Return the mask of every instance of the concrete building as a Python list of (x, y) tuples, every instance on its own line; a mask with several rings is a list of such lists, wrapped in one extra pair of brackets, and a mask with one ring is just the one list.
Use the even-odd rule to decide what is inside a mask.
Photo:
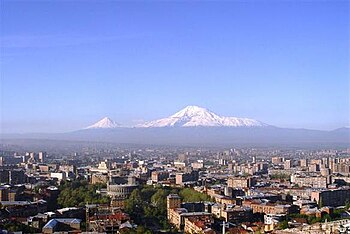
[(306, 159), (301, 159), (299, 163), (300, 167), (308, 167), (308, 160)]
[(332, 233), (347, 234), (350, 232), (350, 219), (342, 219), (344, 220), (331, 221), (333, 222), (318, 223), (310, 225), (302, 225), (298, 227), (281, 230), (275, 230), (274, 234), (275, 233), (280, 234), (289, 234), (287, 233), (294, 234), (302, 234), (306, 233), (311, 234), (328, 233)]
[(14, 170), (9, 170), (9, 183), (12, 184), (21, 184), (25, 183), (25, 179), (26, 177), (24, 171), (21, 169), (12, 169)]
[(35, 215), (39, 213), (43, 213), (47, 211), (47, 202), (43, 200), (39, 200), (39, 201), (32, 202), (28, 201), (3, 201), (1, 202), (3, 209), (5, 209), (9, 212), (9, 216), (15, 218), (26, 217)]
[(167, 197), (167, 202), (168, 220), (172, 219), (171, 218), (169, 215), (169, 211), (172, 209), (180, 208), (181, 206), (181, 197), (180, 199), (179, 195), (175, 194), (169, 194)]
[(256, 181), (254, 177), (229, 177), (227, 181), (227, 186), (231, 188), (249, 188), (255, 185), (256, 183)]
[(291, 169), (292, 165), (292, 161), (290, 160), (285, 160), (284, 163), (284, 169), (287, 170)]
[(125, 204), (125, 200), (129, 197), (132, 192), (132, 191), (138, 187), (137, 185), (133, 185), (123, 184), (121, 185), (108, 185), (107, 188), (107, 195), (111, 197), (112, 201), (111, 201), (113, 206), (115, 207), (119, 207), (123, 208)]
[(16, 201), (19, 197), (19, 190), (18, 188), (14, 188), (6, 185), (0, 187), (0, 201)]
[(175, 183), (179, 185), (183, 185), (186, 182), (195, 182), (197, 181), (199, 176), (198, 171), (191, 171), (193, 172), (185, 173), (177, 173), (175, 179), (176, 182)]
[(221, 211), (221, 215), (220, 216), (224, 218), (226, 222), (237, 223), (245, 222), (249, 222), (252, 219), (253, 215), (253, 209), (249, 207), (235, 206), (228, 206), (227, 208)]
[(107, 172), (110, 168), (110, 162), (107, 160), (103, 161), (101, 161), (98, 166), (97, 169), (101, 171), (105, 171)]
[[(167, 198), (167, 214), (168, 222), (172, 224), (180, 230), (188, 230), (186, 231), (193, 230), (198, 230), (193, 225), (187, 222), (188, 227), (186, 227), (186, 223), (185, 220), (189, 218), (191, 222), (191, 218), (210, 221), (206, 223), (212, 223), (213, 221), (212, 215), (211, 213), (203, 212), (190, 212), (185, 208), (181, 208), (181, 198), (176, 194), (170, 194)], [(200, 227), (203, 228), (203, 226)], [(194, 232), (189, 232), (192, 233)]]
[(175, 161), (174, 163), (174, 167), (181, 170), (185, 168), (186, 167), (186, 163), (184, 162)]
[(317, 202), (319, 205), (324, 206), (331, 206), (335, 207), (340, 206), (344, 206), (346, 202), (350, 200), (350, 188), (346, 188), (348, 189), (327, 190), (317, 191), (312, 191), (311, 194), (311, 200)]
[(200, 169), (204, 168), (204, 163), (202, 162), (193, 162), (192, 164), (191, 162), (191, 167), (194, 169)]
[(209, 219), (205, 216), (194, 217), (190, 216), (191, 217), (185, 217), (184, 220), (184, 233), (193, 234), (201, 233), (206, 234), (215, 234), (216, 232), (210, 228), (213, 223), (213, 218)]
[(303, 187), (322, 188), (327, 188), (327, 187), (330, 182), (331, 177), (315, 176), (304, 176), (296, 174), (292, 174), (294, 175), (291, 175), (291, 183), (298, 185), (299, 187)]
[(312, 172), (316, 172), (320, 171), (320, 164), (316, 164), (314, 163), (309, 166), (309, 171)]
[(109, 178), (107, 174), (103, 173), (94, 173), (96, 174), (92, 174), (91, 179), (91, 184), (100, 184), (98, 183), (106, 184), (108, 180), (108, 178)]
[(47, 156), (46, 152), (39, 152), (38, 155), (38, 160), (40, 163), (44, 163)]
[(287, 214), (292, 213), (293, 208), (292, 205), (284, 205), (268, 203), (251, 203), (250, 207), (252, 208), (254, 213), (274, 214)]
[(273, 164), (277, 165), (282, 163), (284, 160), (284, 158), (282, 157), (272, 157), (272, 164)]
[(59, 181), (63, 181), (66, 180), (66, 173), (64, 172), (51, 172), (50, 175), (51, 178), (55, 178)]
[(168, 179), (169, 177), (169, 172), (163, 171), (153, 171), (151, 174), (151, 180), (154, 182), (164, 181)]
[(133, 190), (137, 188), (138, 186), (136, 182), (134, 177), (125, 177), (113, 176), (115, 177), (110, 177), (110, 179), (107, 184), (107, 195), (111, 197), (112, 201), (111, 199), (112, 206), (117, 207), (123, 208), (125, 204), (126, 199), (129, 198), (129, 197)]
[(211, 221), (213, 219), (211, 213), (203, 212), (189, 212), (184, 208), (177, 208), (175, 209), (170, 209), (168, 212), (169, 217), (168, 222), (172, 224), (177, 228), (180, 230), (184, 230), (188, 228), (185, 227), (185, 219), (188, 218), (193, 218), (209, 220)]

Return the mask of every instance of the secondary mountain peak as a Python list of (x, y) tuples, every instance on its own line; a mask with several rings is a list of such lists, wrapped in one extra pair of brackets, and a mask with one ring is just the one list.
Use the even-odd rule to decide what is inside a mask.
[(100, 120), (94, 124), (87, 127), (84, 129), (97, 129), (101, 128), (99, 129), (116, 128), (122, 126), (108, 117), (104, 117), (104, 118)]
[(145, 128), (154, 127), (195, 127), (199, 126), (204, 127), (258, 127), (269, 126), (261, 122), (253, 119), (232, 117), (228, 117), (220, 116), (212, 112), (205, 108), (193, 105), (192, 106), (188, 106), (172, 115), (170, 117), (148, 122), (144, 124), (137, 126), (140, 127), (147, 127)]

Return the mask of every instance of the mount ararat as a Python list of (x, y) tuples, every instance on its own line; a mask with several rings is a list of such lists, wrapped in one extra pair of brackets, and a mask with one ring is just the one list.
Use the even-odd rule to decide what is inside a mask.
[[(247, 118), (229, 117), (220, 116), (213, 112), (201, 107), (197, 106), (188, 106), (183, 109), (168, 117), (148, 122), (134, 126), (133, 127), (139, 128), (180, 127), (263, 127), (268, 125), (259, 121), (252, 119)], [(111, 118), (106, 117), (84, 129), (95, 129), (100, 128), (100, 129), (121, 127), (123, 126), (115, 122)]]
[(327, 131), (303, 129), (281, 128), (267, 124), (257, 120), (247, 118), (229, 117), (221, 116), (204, 108), (196, 106), (187, 106), (187, 107), (168, 117), (143, 123), (135, 126), (124, 126), (107, 117), (83, 129), (76, 131), (64, 133), (48, 134), (2, 134), (1, 139), (39, 139), (62, 140), (81, 141), (110, 142), (124, 144), (139, 144), (191, 146), (231, 146), (235, 145), (268, 146), (286, 145), (293, 146), (313, 146), (317, 147), (334, 146), (350, 147), (350, 129), (345, 127), (331, 131)]

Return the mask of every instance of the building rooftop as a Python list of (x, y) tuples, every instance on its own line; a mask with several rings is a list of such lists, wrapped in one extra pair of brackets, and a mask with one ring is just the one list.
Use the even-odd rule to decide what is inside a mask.
[(81, 220), (80, 219), (72, 218), (60, 218), (56, 219), (53, 219), (48, 222), (43, 228), (43, 229), (45, 228), (49, 228), (51, 229), (55, 227), (58, 223), (73, 224), (77, 224), (81, 223)]
[(80, 208), (74, 207), (65, 207), (67, 208), (57, 209), (57, 212), (62, 213), (72, 210), (77, 210)]
[(194, 216), (202, 216), (207, 215), (211, 216), (213, 214), (206, 212), (188, 212), (186, 213), (182, 213), (181, 216), (187, 216), (185, 217)]
[(169, 198), (179, 198), (180, 200), (180, 196), (177, 194), (170, 194), (166, 197)]
[(48, 203), (44, 200), (39, 200), (34, 202), (28, 201), (1, 201), (1, 204), (4, 206), (21, 206), (35, 204), (44, 203)]

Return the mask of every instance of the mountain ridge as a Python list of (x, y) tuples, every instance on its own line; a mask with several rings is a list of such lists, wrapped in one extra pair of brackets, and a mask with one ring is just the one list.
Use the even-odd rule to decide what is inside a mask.
[(196, 106), (187, 106), (187, 107), (166, 118), (150, 121), (140, 125), (129, 127), (121, 125), (108, 117), (106, 117), (87, 127), (79, 130), (62, 133), (42, 133), (20, 134), (0, 134), (0, 139), (43, 139), (100, 142), (107, 142), (133, 144), (166, 145), (175, 145), (179, 146), (190, 145), (202, 146), (235, 145), (241, 144), (242, 145), (262, 146), (271, 145), (289, 145), (293, 146), (310, 145), (319, 147), (326, 145), (336, 145), (344, 147), (350, 147), (350, 129), (345, 127), (329, 131), (304, 129), (282, 128), (277, 126), (269, 125), (254, 119), (221, 116), (204, 108)]
[(147, 127), (145, 128), (154, 127), (209, 127), (258, 127), (269, 126), (261, 121), (247, 118), (229, 117), (221, 116), (205, 108), (193, 105), (194, 106), (188, 106), (172, 115), (169, 117), (164, 118), (147, 122), (143, 124), (138, 125), (137, 127)]
[[(138, 128), (143, 128), (176, 127), (265, 127), (270, 125), (254, 119), (246, 118), (231, 117), (221, 116), (205, 108), (193, 105), (189, 105), (182, 109), (171, 116), (146, 122), (144, 123), (133, 126), (131, 127)], [(104, 128), (102, 129), (110, 128), (121, 127), (121, 125), (115, 122), (107, 117), (90, 126), (83, 129), (93, 129)]]

